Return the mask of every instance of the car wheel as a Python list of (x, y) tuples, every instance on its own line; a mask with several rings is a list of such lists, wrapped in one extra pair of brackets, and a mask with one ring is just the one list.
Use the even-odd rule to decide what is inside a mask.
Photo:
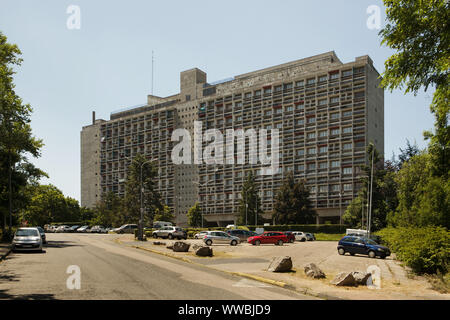
[(257, 246), (259, 246), (261, 244), (260, 240), (257, 240), (253, 243)]
[(168, 237), (168, 239), (172, 240), (173, 239), (173, 235), (171, 234), (169, 234)]
[(283, 240), (279, 240), (277, 244), (280, 246), (282, 246), (284, 244)]
[(341, 255), (345, 255), (345, 250), (343, 248), (339, 248), (338, 251), (339, 254)]
[(294, 240), (292, 239), (289, 240), (290, 243), (294, 243)]
[(205, 243), (209, 246), (213, 245), (212, 244), (212, 240), (208, 239)]
[(371, 258), (375, 258), (376, 257), (376, 253), (373, 251), (369, 251), (368, 256)]
[(350, 253), (351, 256), (354, 256), (356, 254), (354, 253)]
[(153, 235), (153, 238), (156, 238), (157, 240), (158, 236), (156, 233), (153, 233), (152, 237)]
[(236, 240), (232, 240), (231, 243), (232, 246), (236, 246), (237, 245), (237, 241)]
[(302, 237), (301, 242), (305, 242), (306, 241), (304, 237), (303, 239)]
[(386, 255), (380, 255), (381, 260), (382, 259), (385, 259), (386, 257)]

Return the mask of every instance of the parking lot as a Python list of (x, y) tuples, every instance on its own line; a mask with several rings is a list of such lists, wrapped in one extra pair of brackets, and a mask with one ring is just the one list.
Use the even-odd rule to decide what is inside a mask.
[[(245, 273), (287, 283), (294, 286), (327, 294), (334, 297), (354, 299), (449, 299), (450, 295), (443, 295), (431, 290), (427, 281), (421, 277), (411, 277), (407, 272), (393, 256), (383, 259), (377, 258), (373, 259), (366, 256), (359, 255), (351, 256), (347, 253), (344, 257), (337, 253), (337, 241), (314, 241), (290, 243), (279, 246), (268, 244), (256, 246), (246, 243), (242, 243), (236, 246), (221, 244), (212, 245), (215, 257), (196, 257), (192, 249), (186, 253), (174, 252), (163, 245), (153, 245), (154, 241), (170, 244), (177, 240), (157, 239), (149, 239), (145, 242), (137, 242), (132, 235), (114, 235), (113, 237), (125, 245), (140, 246), (154, 251), (188, 258), (191, 261), (225, 271)], [(381, 274), (381, 290), (371, 290), (366, 287), (351, 288), (335, 287), (329, 283), (339, 272), (366, 271), (368, 267), (376, 265), (379, 269)], [(290, 256), (293, 263), (293, 273), (275, 273), (266, 271), (270, 261), (274, 256)], [(315, 263), (326, 274), (327, 278), (322, 280), (314, 280), (306, 277), (304, 273), (304, 266), (309, 263)], [(203, 244), (202, 240), (189, 239), (185, 241), (192, 245), (197, 244)]]

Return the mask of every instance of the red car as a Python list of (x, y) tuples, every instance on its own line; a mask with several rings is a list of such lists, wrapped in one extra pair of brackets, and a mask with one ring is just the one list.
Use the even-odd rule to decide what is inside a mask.
[(248, 238), (247, 242), (253, 245), (268, 244), (282, 245), (289, 242), (288, 238), (284, 233), (280, 232), (276, 232), (268, 231), (270, 232), (266, 232), (261, 235), (255, 236)]
[(294, 243), (296, 239), (295, 240), (295, 235), (290, 231), (286, 231), (288, 232), (284, 232), (284, 233), (287, 237), (290, 243)]

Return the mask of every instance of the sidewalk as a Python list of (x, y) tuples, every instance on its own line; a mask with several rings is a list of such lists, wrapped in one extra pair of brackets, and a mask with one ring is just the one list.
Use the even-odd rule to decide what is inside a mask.
[[(306, 256), (307, 261), (316, 262), (325, 272), (328, 278), (320, 280), (316, 280), (306, 277), (303, 270), (304, 261), (300, 258), (306, 253), (298, 254), (299, 246), (288, 249), (288, 245), (283, 248), (275, 246), (262, 246), (258, 248), (244, 245), (236, 247), (221, 245), (213, 245), (214, 257), (196, 257), (192, 249), (186, 253), (174, 252), (163, 245), (153, 245), (154, 238), (144, 242), (135, 241), (133, 237), (127, 236), (114, 237), (116, 242), (124, 246), (135, 247), (210, 268), (233, 274), (237, 274), (260, 281), (293, 289), (299, 292), (327, 299), (404, 300), (434, 300), (439, 299), (450, 300), (450, 294), (441, 294), (430, 289), (430, 286), (426, 280), (420, 277), (406, 277), (406, 272), (397, 261), (389, 261), (378, 259), (360, 259), (362, 264), (370, 263), (379, 265), (383, 274), (381, 290), (370, 289), (365, 286), (353, 287), (337, 287), (330, 284), (330, 282), (338, 272), (346, 270), (343, 264), (336, 263), (336, 261), (317, 261), (307, 252)], [(266, 271), (272, 257), (277, 255), (290, 255), (293, 260), (293, 272), (287, 273), (275, 273)], [(352, 266), (356, 261), (349, 256), (346, 263)], [(170, 243), (175, 241), (157, 239), (161, 242)], [(341, 256), (335, 254), (331, 257), (343, 260)], [(200, 242), (194, 240), (186, 240), (191, 244)], [(335, 264), (335, 268), (331, 268), (330, 264)], [(315, 259), (322, 259), (322, 255)]]
[(11, 249), (11, 245), (8, 243), (0, 243), (0, 261), (4, 259), (10, 252)]

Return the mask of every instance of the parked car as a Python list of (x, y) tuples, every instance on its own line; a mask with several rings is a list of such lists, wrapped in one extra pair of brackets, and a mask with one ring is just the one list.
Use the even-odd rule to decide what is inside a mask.
[(205, 235), (206, 235), (208, 231), (201, 231), (197, 233), (194, 236), (195, 239), (203, 239)]
[(303, 232), (298, 231), (294, 231), (291, 233), (295, 236), (295, 240), (298, 241), (304, 242), (307, 241), (307, 237), (305, 233)]
[(42, 242), (44, 244), (46, 244), (47, 243), (46, 238), (45, 232), (43, 228), (41, 227), (36, 227), (38, 230), (41, 236)]
[(76, 229), (76, 232), (79, 233), (83, 233), (88, 232), (89, 228), (89, 226), (87, 225), (83, 226), (82, 226)]
[(79, 225), (75, 225), (70, 227), (69, 228), (66, 232), (72, 233), (76, 232), (79, 227), (80, 229), (80, 226)]
[(253, 245), (268, 244), (282, 245), (289, 242), (289, 240), (285, 234), (281, 232), (277, 232), (269, 231), (260, 235), (248, 238), (247, 242)]
[(315, 241), (316, 239), (313, 233), (305, 233), (306, 237), (307, 237), (307, 241)]
[(56, 233), (60, 233), (67, 232), (70, 228), (70, 226), (64, 225), (60, 225), (62, 226), (58, 226), (55, 230)]
[(235, 246), (240, 243), (240, 239), (238, 237), (232, 236), (225, 232), (221, 231), (207, 231), (203, 239), (204, 243), (209, 246), (213, 244), (229, 244), (233, 246)]
[(172, 239), (176, 238), (180, 240), (183, 239), (187, 239), (187, 232), (181, 228), (180, 227), (172, 226), (165, 226), (158, 230), (153, 231), (152, 236), (155, 238), (159, 238), (157, 237)]
[(339, 254), (344, 256), (347, 251), (351, 255), (360, 254), (367, 255), (371, 258), (379, 257), (383, 259), (388, 256), (390, 256), (390, 250), (386, 247), (380, 245), (373, 240), (364, 237), (350, 236), (344, 236), (339, 242), (337, 248)]
[(38, 228), (35, 227), (31, 228), (19, 228), (16, 232), (13, 239), (12, 244), (12, 251), (15, 252), (19, 250), (34, 250), (42, 252), (42, 239)]
[(234, 229), (232, 230), (228, 230), (227, 233), (232, 236), (238, 237), (241, 241), (245, 241), (250, 237), (258, 235), (255, 232), (251, 231), (244, 230), (238, 229)]
[(287, 236), (287, 237), (290, 243), (294, 243), (296, 239), (295, 240), (295, 235), (291, 232), (293, 231), (287, 231), (283, 233)]
[(134, 224), (125, 224), (118, 228), (112, 230), (115, 232), (119, 234), (129, 233), (134, 234), (135, 230), (139, 229), (138, 228), (138, 225)]
[(97, 225), (93, 226), (89, 231), (91, 233), (107, 233), (106, 229), (103, 226)]

